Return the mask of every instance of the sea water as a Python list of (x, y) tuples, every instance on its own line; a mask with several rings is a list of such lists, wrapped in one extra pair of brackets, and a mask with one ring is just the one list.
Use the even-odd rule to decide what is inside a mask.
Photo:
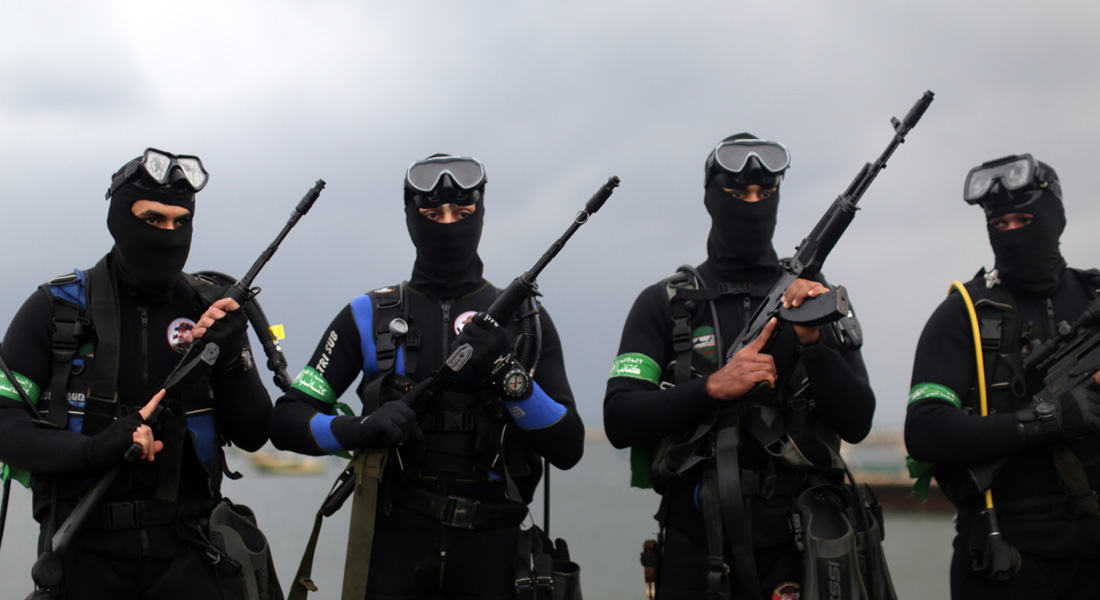
[[(630, 489), (628, 452), (617, 450), (601, 438), (588, 441), (583, 459), (573, 470), (551, 472), (550, 536), (564, 538), (581, 570), (582, 591), (587, 600), (639, 600), (645, 597), (643, 570), (638, 561), (644, 539), (655, 538), (658, 497), (652, 490)], [(251, 506), (270, 542), (281, 584), (287, 590), (295, 574), (320, 504), (345, 463), (336, 457), (325, 458), (326, 472), (312, 475), (281, 475), (259, 472), (244, 453), (230, 453), (230, 466), (245, 475), (244, 479), (224, 482), (223, 492), (235, 502)], [(947, 578), (953, 533), (952, 514), (891, 511), (885, 517), (886, 538), (884, 543), (892, 576), (900, 600), (949, 597)], [(30, 493), (15, 483), (0, 552), (0, 600), (23, 599), (33, 588), (29, 572), (34, 561), (38, 526), (30, 517)], [(320, 590), (313, 599), (339, 598), (351, 504), (324, 522), (312, 575)], [(541, 526), (545, 522), (541, 487), (532, 506), (532, 520)]]

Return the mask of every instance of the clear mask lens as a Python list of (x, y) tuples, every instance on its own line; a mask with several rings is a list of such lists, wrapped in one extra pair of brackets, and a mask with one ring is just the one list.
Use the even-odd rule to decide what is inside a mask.
[(441, 157), (417, 162), (412, 164), (407, 170), (406, 181), (410, 188), (423, 193), (429, 193), (435, 189), (444, 174), (450, 175), (456, 186), (464, 190), (471, 190), (481, 185), (485, 180), (485, 173), (482, 163), (472, 158)]
[(971, 170), (967, 177), (964, 189), (964, 200), (970, 204), (974, 204), (980, 201), (989, 194), (994, 184), (999, 180), (1003, 188), (1007, 191), (1016, 191), (1033, 184), (1035, 172), (1035, 163), (1031, 155), (1009, 157), (984, 164)]
[(780, 173), (787, 169), (790, 163), (789, 153), (785, 146), (777, 142), (754, 140), (734, 140), (719, 144), (715, 151), (715, 161), (725, 170), (732, 173), (741, 173), (750, 158), (755, 156), (763, 168), (772, 173)]
[(153, 180), (160, 184), (164, 184), (167, 180), (172, 161), (170, 156), (150, 149), (145, 152), (143, 164), (146, 171)]

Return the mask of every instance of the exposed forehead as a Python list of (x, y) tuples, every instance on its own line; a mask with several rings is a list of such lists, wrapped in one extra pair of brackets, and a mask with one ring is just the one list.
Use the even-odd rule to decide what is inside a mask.
[(1002, 220), (1006, 220), (1033, 219), (1034, 217), (1033, 213), (1021, 212), (1012, 212), (993, 217), (987, 220), (990, 222)]
[(418, 210), (422, 212), (443, 209), (454, 211), (461, 210), (472, 212), (476, 210), (478, 205), (476, 204), (471, 204), (461, 205), (453, 203), (447, 203), (429, 207), (420, 207)]
[(155, 214), (171, 217), (176, 217), (190, 215), (192, 211), (183, 207), (146, 199), (139, 199), (134, 201), (131, 207), (131, 211), (134, 215)]

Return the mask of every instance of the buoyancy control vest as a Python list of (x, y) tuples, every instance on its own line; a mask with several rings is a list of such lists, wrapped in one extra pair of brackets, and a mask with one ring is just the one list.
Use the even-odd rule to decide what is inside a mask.
[[(741, 421), (747, 432), (766, 452), (769, 458), (763, 470), (769, 473), (766, 477), (750, 476), (750, 480), (762, 483), (745, 487), (745, 493), (771, 494), (776, 490), (776, 468), (815, 469), (839, 473), (843, 466), (838, 455), (840, 440), (838, 435), (812, 416), (809, 382), (804, 368), (799, 364), (789, 376), (776, 387), (776, 393), (756, 395), (744, 399), (745, 411)], [(741, 299), (745, 321), (751, 316), (753, 299), (766, 297), (770, 290), (767, 286), (721, 283), (711, 288), (693, 267), (683, 264), (675, 274), (661, 281), (659, 285), (665, 290), (671, 316), (674, 359), (664, 370), (661, 387), (670, 387), (696, 377), (704, 377), (719, 369), (725, 349), (714, 300), (724, 296), (734, 296)], [(659, 486), (671, 477), (684, 474), (695, 465), (710, 458), (702, 427), (696, 427), (663, 439), (655, 449), (632, 448), (633, 482), (641, 487)], [(854, 314), (849, 315), (821, 329), (825, 346), (858, 349), (862, 342), (862, 332)], [(649, 473), (638, 473), (647, 468)]]
[[(896, 599), (882, 549), (881, 507), (873, 496), (866, 496), (851, 479), (845, 484), (846, 467), (839, 454), (840, 436), (812, 413), (812, 393), (808, 376), (800, 361), (772, 393), (749, 395), (730, 405), (731, 412), (713, 410), (699, 425), (662, 440), (656, 447), (649, 476), (659, 491), (675, 477), (700, 477), (694, 496), (704, 522), (708, 559), (707, 581), (708, 597), (728, 597), (735, 587), (737, 597), (760, 597), (753, 545), (775, 546), (791, 539), (803, 555), (803, 598), (853, 597), (862, 586), (873, 591), (873, 598)], [(661, 283), (669, 302), (675, 358), (664, 370), (662, 389), (719, 370), (725, 352), (715, 300), (728, 294), (740, 297), (746, 323), (753, 312), (753, 299), (765, 297), (771, 290), (766, 286), (723, 283), (709, 290), (701, 275), (687, 264)], [(862, 343), (862, 330), (852, 312), (822, 329), (822, 347), (858, 349)], [(751, 439), (763, 449), (763, 464), (742, 463), (738, 446)], [(817, 537), (818, 520), (843, 525), (847, 533), (829, 541)], [(788, 521), (789, 530), (751, 526), (751, 519)], [(670, 497), (664, 494), (657, 517), (663, 529), (668, 526)], [(632, 467), (641, 467), (641, 461), (632, 460)]]
[[(1006, 287), (997, 283), (995, 274), (988, 276), (983, 268), (965, 286), (973, 304), (977, 319), (984, 364), (988, 414), (1013, 413), (1033, 402), (1027, 381), (1041, 378), (1039, 374), (1024, 373), (1023, 358), (1028, 351), (1029, 340), (1038, 337), (1036, 333), (1027, 331), (1019, 312), (1017, 301)], [(1012, 490), (1004, 486), (1006, 480), (994, 479), (992, 483), (998, 498), (996, 504), (999, 517), (1003, 519), (1022, 518), (1031, 519), (1076, 514), (1070, 503), (1055, 499), (1050, 502), (1036, 500), (1034, 484), (1028, 485), (1027, 500), (1018, 500)], [(951, 476), (949, 472), (946, 477), (938, 478), (948, 498), (957, 505), (982, 493), (972, 476)], [(1070, 445), (1069, 452), (1072, 456), (1061, 456), (1038, 449), (1028, 450), (1029, 454), (1044, 452), (1049, 455), (1043, 459), (1055, 463), (1060, 460), (1078, 461), (1088, 470), (1100, 469), (1100, 456), (1083, 456)], [(1068, 268), (1064, 277), (1075, 277), (1086, 284), (1091, 300), (1100, 292), (1100, 271)], [(972, 414), (981, 415), (980, 393), (976, 382), (964, 395), (962, 408)], [(1000, 474), (1010, 473), (1012, 463), (1022, 458), (1016, 455), (992, 472)], [(1055, 498), (1069, 493), (1064, 489), (1050, 489), (1050, 497)], [(1066, 487), (1087, 486), (1087, 482), (1063, 482)], [(1064, 466), (1050, 471), (1063, 472)], [(1052, 309), (1048, 308), (1048, 315), (1053, 319)]]
[[(45, 419), (55, 427), (90, 436), (99, 433), (115, 420), (138, 409), (120, 405), (117, 394), (117, 378), (119, 370), (119, 334), (117, 286), (106, 256), (95, 267), (54, 278), (39, 286), (50, 298), (53, 309), (53, 333), (51, 341), (53, 364), (49, 387), (43, 391), (40, 401)], [(157, 500), (176, 501), (186, 453), (193, 453), (205, 471), (210, 498), (220, 498), (221, 475), (228, 472), (221, 447), (221, 435), (214, 413), (213, 395), (209, 375), (204, 375), (178, 397), (177, 409), (164, 411), (157, 437), (166, 441), (165, 450), (158, 454), (156, 481), (142, 481), (143, 485), (155, 486)], [(88, 483), (82, 476), (63, 477), (33, 477), (33, 512), (38, 517), (52, 502), (52, 485), (56, 483), (58, 499), (65, 499), (81, 493)], [(221, 297), (220, 288), (208, 279), (184, 273), (184, 277), (206, 306)], [(136, 483), (131, 477), (119, 476), (110, 493), (123, 493)]]
[[(390, 460), (389, 465), (402, 464), (408, 475), (441, 473), (478, 480), (531, 476), (540, 473), (540, 457), (524, 443), (521, 436), (507, 435), (505, 430), (510, 420), (500, 403), (486, 391), (474, 394), (452, 389), (431, 408), (418, 416), (418, 423), (425, 436), (422, 445), (412, 441), (402, 446), (402, 461)], [(357, 390), (367, 415), (382, 403), (400, 398), (400, 390), (408, 389), (417, 373), (421, 349), (421, 332), (415, 315), (411, 314), (407, 297), (408, 282), (377, 289), (351, 300), (351, 309), (361, 340), (364, 376)], [(515, 357), (532, 373), (536, 365), (541, 342), (538, 321), (538, 305), (532, 296), (514, 316), (512, 330), (519, 328)], [(408, 385), (394, 385), (395, 377), (405, 381)]]

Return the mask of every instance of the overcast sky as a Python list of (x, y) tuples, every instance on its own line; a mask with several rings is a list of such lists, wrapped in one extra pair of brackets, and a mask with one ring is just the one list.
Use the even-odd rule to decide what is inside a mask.
[(879, 156), (891, 137), (890, 117), (902, 117), (927, 88), (937, 99), (860, 203), (862, 209), (824, 267), (829, 280), (846, 286), (865, 330), (864, 354), (878, 399), (877, 428), (902, 425), (914, 347), (924, 323), (954, 279), (966, 280), (992, 260), (980, 210), (961, 201), (964, 175), (972, 166), (1003, 155), (1029, 152), (1058, 169), (1070, 220), (1062, 248), (1071, 266), (1095, 267), (1100, 212), (1088, 178), (1100, 149), (1100, 3), (916, 2), (291, 2), (191, 2), (7, 2), (0, 9), (0, 187), (3, 191), (1, 328), (40, 282), (76, 267), (89, 267), (110, 248), (103, 195), (112, 172), (148, 147), (200, 155), (212, 178), (199, 196), (189, 270), (213, 269), (241, 275), (278, 232), (300, 198), (319, 177), (329, 185), (257, 280), (270, 320), (286, 325), (284, 348), (296, 375), (335, 314), (355, 295), (408, 278), (415, 253), (403, 222), (401, 182), (407, 164), (436, 152), (477, 156), (487, 167), (486, 224), (481, 249), (488, 279), (501, 286), (532, 266), (599, 186), (615, 173), (623, 184), (539, 278), (545, 302), (563, 337), (572, 386), (586, 424), (599, 426), (604, 385), (628, 309), (641, 289), (685, 264), (703, 261), (709, 220), (703, 205), (703, 161), (719, 139), (742, 130), (787, 144), (793, 159), (783, 190), (775, 247), (788, 256), (863, 164)]

